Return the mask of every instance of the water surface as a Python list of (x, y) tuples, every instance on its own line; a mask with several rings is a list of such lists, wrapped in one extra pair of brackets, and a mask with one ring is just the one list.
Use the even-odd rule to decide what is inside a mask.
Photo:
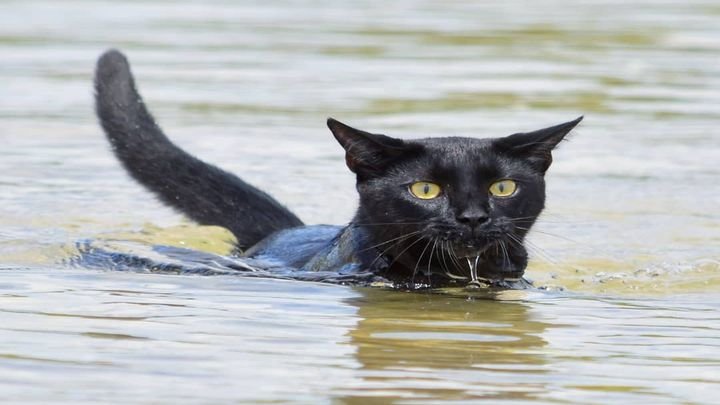
[[(271, 402), (340, 403), (461, 401), (569, 403), (712, 403), (720, 394), (720, 168), (720, 45), (720, 9), (715, 1), (561, 1), (488, 3), (464, 1), (339, 2), (309, 1), (110, 2), (78, 1), (4, 1), (0, 19), (0, 251), (0, 394), (7, 399), (68, 402)], [(585, 122), (557, 152), (548, 177), (548, 207), (531, 238), (533, 259), (527, 273), (542, 290), (491, 294), (455, 290), (420, 294), (256, 278), (128, 273), (62, 264), (77, 254), (77, 241), (92, 240), (146, 253), (153, 245), (169, 245), (220, 254), (229, 253), (233, 239), (226, 230), (193, 225), (163, 206), (131, 181), (115, 162), (93, 116), (91, 83), (94, 61), (109, 46), (128, 53), (142, 93), (164, 129), (181, 146), (269, 191), (308, 223), (346, 223), (357, 205), (352, 176), (344, 166), (343, 153), (323, 124), (328, 115), (368, 130), (400, 137), (447, 136), (500, 136), (563, 122), (584, 114)]]

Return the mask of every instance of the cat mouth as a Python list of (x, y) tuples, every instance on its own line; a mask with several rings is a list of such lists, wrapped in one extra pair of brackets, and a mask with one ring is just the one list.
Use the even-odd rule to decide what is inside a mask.
[(458, 235), (454, 241), (451, 240), (452, 249), (455, 256), (461, 259), (474, 258), (484, 254), (491, 248), (496, 247), (501, 243), (504, 238), (504, 232), (494, 230), (486, 231), (473, 235)]
[(487, 251), (492, 244), (490, 243), (481, 244), (473, 243), (462, 243), (460, 244), (455, 244), (452, 249), (455, 256), (460, 259), (473, 259), (481, 255), (486, 251)]
[(454, 245), (452, 249), (459, 262), (459, 266), (460, 274), (452, 275), (448, 274), (451, 278), (460, 279), (468, 282), (468, 286), (477, 285), (494, 285), (500, 282), (511, 282), (521, 280), (524, 274), (524, 268), (520, 269), (512, 264), (509, 259), (507, 261), (503, 260), (498, 263), (488, 258), (488, 250), (498, 245), (493, 241), (488, 241), (485, 243), (463, 243)]

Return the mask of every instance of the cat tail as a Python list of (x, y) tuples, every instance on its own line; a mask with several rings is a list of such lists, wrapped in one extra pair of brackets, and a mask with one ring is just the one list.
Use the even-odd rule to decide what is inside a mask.
[(250, 185), (236, 176), (204, 162), (187, 153), (171, 142), (156, 123), (136, 89), (128, 61), (122, 53), (116, 50), (109, 50), (98, 59), (95, 80), (95, 90), (96, 112), (114, 153), (126, 170), (133, 178), (155, 194), (163, 202), (200, 224), (221, 226), (230, 230), (237, 239), (239, 249), (245, 250), (273, 232), (303, 224), (298, 218), (269, 195)]

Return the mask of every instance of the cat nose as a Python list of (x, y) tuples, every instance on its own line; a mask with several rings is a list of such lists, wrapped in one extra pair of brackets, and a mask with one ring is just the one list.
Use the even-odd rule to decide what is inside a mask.
[(481, 209), (469, 209), (471, 210), (466, 210), (456, 216), (456, 219), (459, 223), (467, 225), (473, 228), (488, 221), (489, 217), (485, 211)]

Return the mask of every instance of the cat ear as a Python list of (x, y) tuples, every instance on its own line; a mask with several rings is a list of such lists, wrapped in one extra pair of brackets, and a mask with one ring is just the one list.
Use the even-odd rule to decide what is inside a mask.
[(403, 140), (389, 137), (384, 135), (370, 133), (353, 128), (332, 118), (327, 118), (327, 124), (334, 136), (346, 152), (346, 164), (351, 171), (362, 177), (368, 177), (380, 174), (394, 161), (413, 148), (407, 145)]
[(494, 143), (497, 148), (502, 151), (527, 160), (536, 168), (543, 173), (547, 171), (552, 162), (552, 151), (579, 122), (585, 117), (581, 116), (576, 119), (562, 124), (531, 132), (514, 134), (506, 137), (497, 139)]

